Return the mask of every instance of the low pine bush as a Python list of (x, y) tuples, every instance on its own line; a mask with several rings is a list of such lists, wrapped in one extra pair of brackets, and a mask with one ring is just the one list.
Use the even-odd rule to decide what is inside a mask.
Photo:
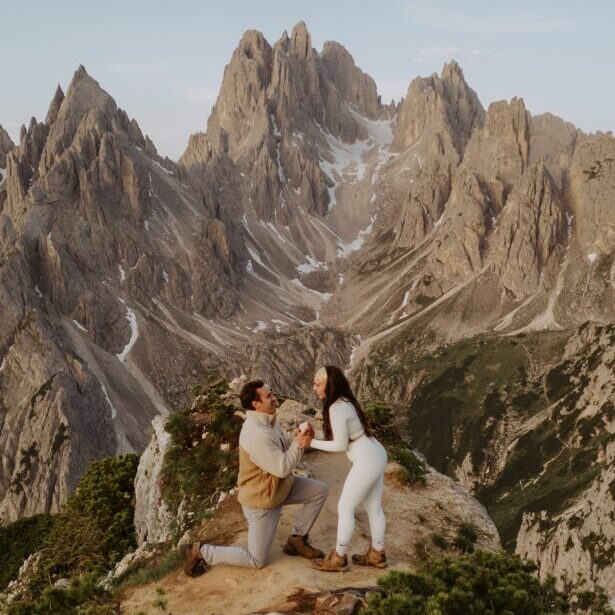
[(361, 612), (365, 615), (465, 615), (469, 613), (476, 615), (562, 615), (569, 612), (569, 605), (565, 595), (556, 590), (553, 579), (542, 583), (534, 573), (536, 566), (511, 554), (477, 551), (457, 559), (449, 557), (430, 560), (423, 571), (417, 573), (394, 571), (379, 579), (378, 584), (380, 590), (369, 597), (367, 607)]
[(238, 443), (242, 420), (234, 414), (236, 409), (226, 395), (229, 389), (225, 380), (210, 377), (205, 385), (194, 387), (192, 391), (194, 401), (191, 407), (173, 412), (168, 418), (165, 427), (171, 435), (171, 442), (165, 455), (161, 476), (163, 497), (171, 510), (177, 511), (182, 501), (185, 512), (190, 511), (194, 525), (206, 516), (218, 493), (232, 489), (236, 485), (238, 470)]
[(12, 579), (16, 579), (20, 568), (26, 559), (41, 548), (54, 523), (53, 515), (43, 514), (19, 520), (4, 527), (0, 527), (0, 591), (4, 590)]

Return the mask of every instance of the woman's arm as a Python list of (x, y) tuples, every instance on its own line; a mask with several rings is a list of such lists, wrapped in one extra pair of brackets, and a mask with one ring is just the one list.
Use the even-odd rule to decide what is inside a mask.
[(348, 424), (348, 413), (345, 405), (335, 404), (330, 409), (330, 416), (333, 438), (332, 440), (312, 440), (311, 444), (311, 448), (331, 452), (339, 452), (346, 451), (349, 443)]

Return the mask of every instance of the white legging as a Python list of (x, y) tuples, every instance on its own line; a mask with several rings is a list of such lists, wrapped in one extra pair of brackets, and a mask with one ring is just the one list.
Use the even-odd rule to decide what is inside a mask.
[(383, 550), (386, 521), (381, 503), (384, 485), (384, 470), (387, 463), (387, 454), (382, 445), (376, 439), (363, 436), (348, 446), (347, 455), (353, 464), (349, 472), (343, 487), (338, 504), (338, 522), (336, 550), (341, 556), (346, 554), (355, 529), (355, 512), (359, 504), (363, 503), (368, 516), (373, 548)]

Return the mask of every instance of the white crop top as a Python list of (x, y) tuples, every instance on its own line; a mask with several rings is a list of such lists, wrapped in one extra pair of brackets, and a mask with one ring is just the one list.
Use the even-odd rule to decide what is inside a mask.
[(348, 450), (349, 440), (355, 440), (364, 433), (363, 427), (353, 404), (345, 399), (339, 399), (330, 406), (329, 413), (332, 431), (333, 440), (312, 440), (311, 445), (312, 448), (330, 452), (340, 452)]

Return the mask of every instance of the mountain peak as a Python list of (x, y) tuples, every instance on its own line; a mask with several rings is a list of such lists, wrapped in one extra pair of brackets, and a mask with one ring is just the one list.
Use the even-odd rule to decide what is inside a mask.
[(441, 74), (441, 80), (453, 79), (455, 77), (465, 81), (463, 71), (461, 67), (456, 60), (452, 59), (451, 61), (444, 64)]
[(450, 89), (457, 90), (462, 89), (469, 90), (469, 87), (466, 81), (462, 68), (454, 59), (444, 65), (441, 72), (440, 78), (446, 89)]
[(290, 51), (302, 59), (307, 58), (312, 49), (311, 36), (304, 21), (300, 21), (292, 28)]
[(0, 124), (0, 167), (3, 168), (6, 166), (6, 156), (8, 152), (14, 149), (15, 145), (12, 140), (10, 136)]
[(80, 64), (76, 70), (73, 76), (73, 78), (71, 82), (71, 85), (83, 79), (90, 78), (90, 77), (84, 65)]
[(49, 107), (47, 115), (45, 120), (45, 124), (49, 126), (54, 122), (57, 116), (60, 107), (65, 97), (64, 93), (60, 85), (58, 84), (56, 91), (52, 100)]
[(444, 65), (440, 77), (436, 72), (427, 78), (418, 77), (412, 80), (406, 97), (400, 106), (396, 131), (395, 146), (404, 148), (417, 141), (425, 130), (433, 137), (439, 135), (433, 143), (436, 149), (441, 147), (442, 140), (451, 142), (458, 156), (462, 156), (466, 145), (475, 128), (481, 123), (484, 112), (477, 95), (465, 81), (462, 69), (456, 61), (452, 60)]
[(252, 29), (244, 32), (236, 51), (241, 57), (245, 57), (253, 60), (256, 55), (260, 55), (263, 51), (270, 47), (263, 34), (259, 31)]

